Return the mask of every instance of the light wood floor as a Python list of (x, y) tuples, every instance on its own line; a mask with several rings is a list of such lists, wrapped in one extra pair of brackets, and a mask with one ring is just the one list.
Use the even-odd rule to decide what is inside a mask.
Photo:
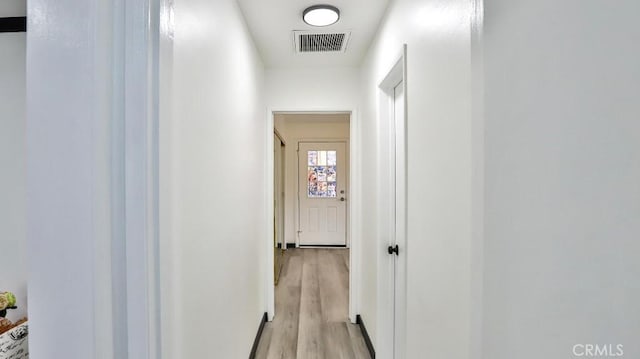
[(266, 324), (257, 351), (257, 359), (335, 359), (346, 358), (370, 359), (360, 328), (348, 321), (349, 249), (290, 249), (286, 251), (280, 279), (275, 291), (276, 313), (274, 320)]

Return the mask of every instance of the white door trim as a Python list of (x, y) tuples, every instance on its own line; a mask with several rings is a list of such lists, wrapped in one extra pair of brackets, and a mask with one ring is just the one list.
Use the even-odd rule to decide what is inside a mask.
[(170, 9), (173, 5), (167, 0), (145, 0), (134, 2), (117, 3), (116, 8), (124, 14), (124, 33), (119, 33), (124, 46), (121, 65), (124, 72), (124, 88), (122, 101), (124, 140), (124, 186), (126, 269), (127, 357), (145, 359), (161, 357), (160, 277), (159, 234), (159, 100), (160, 60), (159, 51), (161, 38), (160, 25), (160, 14)]
[(275, 115), (284, 113), (293, 114), (312, 114), (316, 113), (323, 114), (350, 114), (350, 134), (349, 145), (350, 179), (349, 184), (350, 204), (348, 208), (349, 227), (347, 236), (350, 247), (349, 296), (349, 318), (352, 323), (356, 323), (356, 317), (360, 308), (359, 301), (361, 269), (359, 252), (360, 244), (361, 213), (360, 186), (354, 185), (360, 183), (361, 174), (360, 157), (360, 120), (356, 109), (314, 108), (270, 108), (267, 112), (267, 125), (265, 129), (266, 142), (265, 155), (265, 168), (266, 188), (264, 228), (265, 239), (263, 249), (266, 256), (265, 280), (266, 296), (266, 309), (270, 322), (275, 317), (275, 296), (274, 279), (272, 273), (269, 269), (274, 267), (274, 249), (272, 244), (273, 230), (273, 178), (271, 174), (274, 166), (273, 147), (273, 135), (275, 127)]
[[(378, 312), (377, 354), (381, 357), (399, 359), (404, 358), (403, 352), (406, 345), (406, 301), (407, 289), (405, 275), (394, 284), (394, 259), (386, 252), (386, 248), (391, 245), (391, 241), (396, 235), (396, 223), (404, 223), (404, 230), (406, 234), (406, 191), (404, 199), (405, 211), (399, 215), (403, 218), (396, 218), (395, 210), (386, 215), (382, 213), (378, 219), (381, 242), (380, 247), (384, 252), (379, 254), (378, 277)], [(389, 150), (390, 155), (395, 159), (395, 151), (390, 147), (395, 146), (396, 133), (395, 135), (394, 88), (402, 82), (404, 97), (404, 146), (406, 154), (408, 109), (407, 104), (408, 93), (407, 84), (407, 45), (405, 44), (384, 78), (379, 85), (378, 92), (379, 100), (378, 114), (380, 133), (384, 134), (379, 139), (381, 146)], [(395, 168), (390, 168), (389, 163), (378, 162), (381, 177), (389, 176), (388, 186), (380, 186), (378, 195), (389, 200), (389, 206), (393, 205), (396, 190), (395, 181)], [(406, 254), (399, 257), (405, 259), (400, 263), (404, 268), (406, 274), (407, 258)], [(405, 248), (400, 248), (401, 253), (406, 253), (408, 246), (408, 239)], [(402, 313), (398, 320), (394, 319), (396, 311)], [(404, 183), (406, 189), (406, 155), (405, 164)], [(394, 336), (396, 346), (399, 350), (394, 350)], [(398, 294), (398, 299), (393, 297)], [(391, 302), (392, 308), (388, 307)]]

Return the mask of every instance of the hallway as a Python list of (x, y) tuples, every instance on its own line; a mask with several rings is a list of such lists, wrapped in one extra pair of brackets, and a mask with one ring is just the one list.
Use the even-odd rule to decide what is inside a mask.
[(287, 358), (325, 358), (329, 359), (348, 358), (370, 358), (361, 331), (357, 325), (348, 322), (348, 281), (349, 249), (292, 249), (286, 251), (282, 272), (276, 291), (276, 315), (273, 321), (266, 324), (258, 349), (256, 358), (262, 359)]
[[(0, 291), (14, 292), (19, 305), (8, 320), (29, 316), (29, 355), (34, 358), (97, 359), (246, 358), (259, 349), (260, 358), (365, 358), (369, 350), (381, 359), (560, 359), (583, 355), (590, 347), (624, 348), (624, 358), (640, 358), (640, 260), (640, 60), (639, 0), (331, 0), (328, 5), (316, 0), (104, 0), (98, 1), (4, 0), (0, 8), (5, 25), (19, 18), (27, 25), (19, 32), (0, 32), (0, 239)], [(320, 194), (336, 195), (331, 215), (347, 207), (346, 250), (298, 249), (289, 251), (280, 284), (274, 287), (274, 199), (279, 197), (288, 209), (277, 244), (298, 245), (327, 218), (311, 207), (300, 216), (301, 203)], [(284, 126), (284, 194), (273, 189), (274, 131), (279, 115), (348, 116), (348, 136), (298, 132), (293, 126)], [(325, 143), (344, 141), (349, 173), (343, 198), (339, 186), (342, 167), (328, 164), (330, 149), (300, 147), (300, 143)], [(317, 27), (306, 15), (327, 5), (333, 7), (333, 22)], [(365, 324), (366, 350), (359, 327), (348, 322), (356, 317)], [(342, 234), (342, 215), (331, 231)]]

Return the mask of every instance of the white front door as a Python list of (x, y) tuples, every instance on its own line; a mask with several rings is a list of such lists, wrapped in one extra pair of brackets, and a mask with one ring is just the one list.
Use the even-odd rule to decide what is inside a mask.
[(299, 244), (311, 246), (346, 246), (346, 211), (348, 180), (348, 167), (345, 142), (299, 142), (299, 163)]

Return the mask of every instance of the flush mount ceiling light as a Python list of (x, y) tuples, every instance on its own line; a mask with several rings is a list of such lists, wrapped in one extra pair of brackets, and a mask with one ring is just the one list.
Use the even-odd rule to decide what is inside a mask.
[(332, 25), (338, 21), (340, 17), (340, 13), (339, 9), (333, 6), (329, 5), (317, 5), (306, 8), (303, 13), (303, 18), (304, 22), (310, 25), (319, 27)]

